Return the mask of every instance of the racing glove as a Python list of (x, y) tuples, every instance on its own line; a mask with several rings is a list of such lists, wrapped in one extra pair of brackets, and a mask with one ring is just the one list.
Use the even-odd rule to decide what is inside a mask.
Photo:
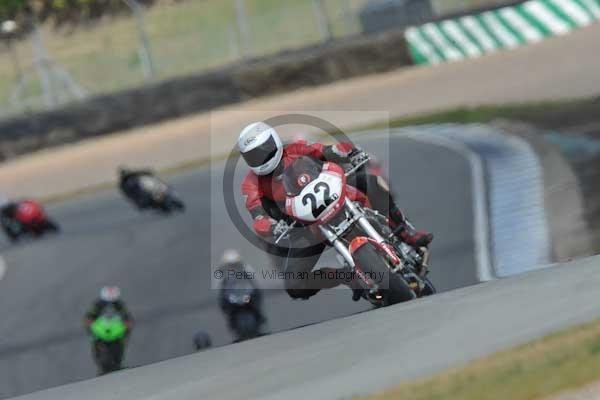
[(324, 153), (325, 159), (331, 161), (338, 163), (346, 163), (351, 162), (351, 155), (357, 151), (360, 151), (360, 149), (355, 148), (353, 144), (348, 142), (344, 142), (333, 145), (325, 147)]
[(357, 148), (356, 147), (349, 155), (350, 162), (353, 166), (357, 166), (358, 165), (369, 158), (369, 154), (361, 149)]
[(254, 220), (253, 228), (256, 233), (261, 236), (266, 237), (274, 236), (275, 232), (274, 231), (277, 225), (277, 221), (270, 217), (262, 215), (258, 215)]

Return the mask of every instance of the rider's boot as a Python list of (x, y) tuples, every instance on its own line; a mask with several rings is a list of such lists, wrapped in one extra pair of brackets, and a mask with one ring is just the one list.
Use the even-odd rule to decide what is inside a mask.
[[(379, 300), (377, 298), (380, 294), (379, 290), (375, 289), (368, 291), (363, 288), (357, 280), (356, 277), (349, 282), (344, 282), (352, 291), (352, 300), (356, 302), (363, 298), (363, 295), (366, 294), (366, 296), (371, 298), (375, 300)], [(354, 276), (354, 270), (351, 268), (346, 269)]]
[(351, 289), (353, 293), (352, 297), (353, 301), (357, 301), (361, 299), (364, 289), (361, 288), (360, 284), (356, 281), (354, 269), (348, 266), (339, 269), (325, 268), (321, 268), (320, 270), (330, 273), (334, 273), (338, 278), (338, 284), (342, 284), (346, 286)]
[(405, 217), (396, 205), (391, 205), (390, 210), (390, 218), (394, 234), (398, 235), (405, 243), (416, 248), (426, 247), (433, 241), (433, 234), (423, 231), (417, 231)]

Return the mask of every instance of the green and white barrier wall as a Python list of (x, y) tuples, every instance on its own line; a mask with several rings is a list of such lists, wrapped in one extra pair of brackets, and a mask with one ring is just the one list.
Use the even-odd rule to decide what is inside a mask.
[(415, 63), (420, 64), (436, 64), (473, 58), (502, 50), (515, 48), (526, 44), (539, 42), (549, 37), (564, 35), (578, 28), (587, 26), (600, 19), (600, 0), (530, 0), (521, 4), (479, 14), (408, 28), (405, 36)]

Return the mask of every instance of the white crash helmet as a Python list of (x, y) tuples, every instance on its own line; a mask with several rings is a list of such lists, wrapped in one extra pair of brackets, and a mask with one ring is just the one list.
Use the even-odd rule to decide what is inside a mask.
[(102, 301), (109, 302), (114, 302), (119, 300), (120, 298), (120, 290), (118, 287), (114, 286), (106, 286), (101, 288), (100, 293), (100, 298)]
[(221, 263), (224, 264), (231, 264), (240, 263), (241, 261), (241, 257), (238, 251), (234, 249), (228, 249), (226, 250), (225, 250), (221, 258)]
[(283, 155), (283, 144), (276, 130), (270, 126), (262, 122), (255, 122), (245, 127), (240, 134), (238, 141), (238, 147), (242, 156), (252, 171), (258, 175), (267, 175), (273, 172), (280, 162)]

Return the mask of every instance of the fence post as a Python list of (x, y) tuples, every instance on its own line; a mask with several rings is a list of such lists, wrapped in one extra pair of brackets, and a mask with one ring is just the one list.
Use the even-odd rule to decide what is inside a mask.
[(138, 50), (138, 53), (144, 77), (147, 81), (153, 79), (156, 73), (154, 62), (152, 56), (149, 39), (145, 30), (145, 26), (143, 8), (136, 0), (122, 0), (130, 9), (136, 21), (136, 28), (140, 42), (140, 46)]
[(46, 108), (52, 109), (56, 103), (56, 97), (53, 90), (52, 79), (50, 75), (48, 58), (42, 40), (38, 25), (34, 22), (32, 33), (32, 45), (34, 64), (41, 83), (44, 101)]
[(344, 34), (348, 35), (354, 33), (355, 25), (355, 18), (351, 3), (351, 0), (341, 0), (342, 2), (343, 13), (345, 24), (346, 33)]
[(329, 16), (328, 12), (323, 0), (312, 0), (315, 17), (322, 37), (324, 41), (333, 40), (333, 34)]
[(64, 93), (63, 89), (68, 90), (75, 99), (81, 99), (85, 97), (86, 93), (71, 77), (63, 68), (53, 62), (47, 52), (40, 29), (36, 21), (33, 21), (32, 42), (34, 60), (34, 64), (41, 82), (45, 101), (47, 108), (53, 108), (62, 99), (68, 99), (68, 95)]
[(240, 38), (239, 43), (241, 43), (241, 53), (243, 57), (251, 53), (251, 44), (250, 31), (248, 23), (248, 19), (246, 7), (245, 0), (235, 0), (236, 19), (237, 19), (238, 30)]
[(23, 108), (24, 103), (22, 97), (22, 93), (25, 87), (26, 82), (25, 79), (25, 75), (22, 68), (17, 50), (13, 44), (15, 33), (18, 28), (17, 24), (12, 20), (6, 20), (0, 26), (0, 33), (2, 38), (5, 42), (6, 48), (11, 58), (15, 75), (15, 79), (16, 83), (15, 88), (10, 98), (10, 102), (14, 107)]
[(233, 60), (239, 59), (241, 55), (240, 53), (239, 36), (237, 31), (235, 27), (230, 25), (227, 29), (228, 39), (229, 39), (230, 55)]

